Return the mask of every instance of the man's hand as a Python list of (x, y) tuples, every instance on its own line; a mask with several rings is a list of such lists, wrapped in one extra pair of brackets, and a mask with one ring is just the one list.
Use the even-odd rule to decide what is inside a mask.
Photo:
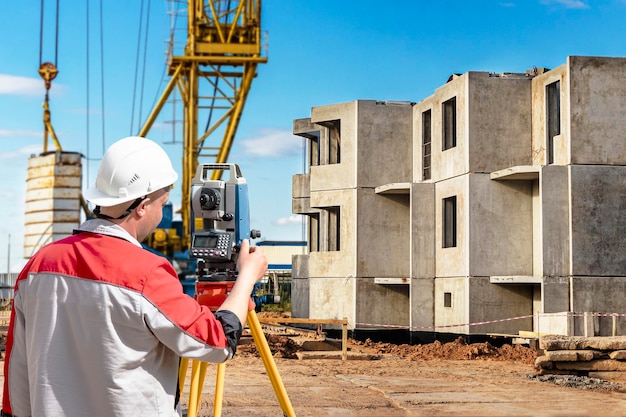
[(241, 244), (237, 265), (238, 275), (238, 281), (242, 279), (246, 280), (253, 279), (253, 285), (263, 277), (267, 269), (268, 263), (264, 252), (258, 247), (250, 246), (248, 239), (244, 239)]
[(248, 240), (244, 239), (241, 244), (237, 265), (238, 275), (237, 279), (230, 293), (218, 310), (228, 310), (234, 313), (239, 319), (242, 325), (245, 326), (248, 312), (253, 303), (250, 296), (254, 288), (254, 284), (263, 277), (267, 269), (268, 263), (264, 252), (258, 247), (251, 247)]

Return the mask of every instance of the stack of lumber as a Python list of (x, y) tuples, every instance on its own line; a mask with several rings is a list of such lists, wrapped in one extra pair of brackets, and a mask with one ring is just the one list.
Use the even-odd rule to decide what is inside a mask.
[(537, 358), (535, 363), (538, 375), (557, 374), (566, 374), (586, 376), (612, 381), (626, 382), (626, 336), (596, 337), (545, 335), (540, 338), (539, 347), (545, 352)]

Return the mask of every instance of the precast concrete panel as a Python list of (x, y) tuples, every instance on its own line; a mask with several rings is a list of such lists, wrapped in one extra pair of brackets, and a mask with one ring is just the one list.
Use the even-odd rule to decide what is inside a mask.
[[(431, 163), (432, 161), (432, 180), (437, 181), (457, 176), (468, 172), (467, 116), (467, 73), (453, 79), (437, 89), (432, 99), (433, 107), (432, 120), (433, 134)], [(445, 102), (454, 98), (456, 99), (456, 146), (443, 150), (443, 106)]]
[(544, 276), (542, 282), (541, 287), (542, 305), (542, 309), (541, 313), (556, 313), (570, 311), (570, 282), (569, 277), (557, 276)]
[(297, 214), (310, 214), (319, 212), (319, 210), (311, 208), (310, 199), (310, 174), (298, 174), (293, 176), (292, 177), (292, 213)]
[(570, 167), (571, 183), (571, 207), (572, 275), (607, 276), (626, 276), (626, 166), (609, 166), (579, 165)]
[(513, 275), (533, 276), (533, 230), (532, 181), (494, 181), (489, 179), (489, 174), (469, 174), (469, 275), (474, 276)]
[(356, 276), (375, 278), (409, 278), (410, 262), (410, 230), (407, 226), (410, 222), (410, 206), (409, 195), (399, 195), (395, 194), (385, 195), (376, 194), (372, 188), (359, 188), (356, 193), (358, 217), (356, 216), (357, 229), (356, 252), (357, 259)]
[(310, 198), (293, 198), (292, 201), (292, 213), (296, 214), (309, 215), (315, 213), (319, 213), (319, 209), (312, 209), (310, 203)]
[(291, 299), (291, 311), (292, 317), (305, 318), (309, 318), (309, 300), (310, 296), (309, 281), (309, 255), (294, 255), (292, 258), (292, 276)]
[(373, 188), (382, 184), (411, 181), (412, 107), (409, 103), (396, 104), (367, 100), (358, 100), (357, 104), (356, 135), (355, 145), (357, 149), (356, 156), (357, 186)]
[(468, 277), (446, 277), (434, 279), (434, 307), (435, 331), (443, 333), (462, 333), (469, 334), (469, 308), (469, 288)]
[(311, 122), (321, 125), (339, 120), (339, 163), (330, 163), (328, 154), (330, 153), (329, 146), (330, 136), (328, 127), (322, 129), (322, 143), (320, 147), (322, 162), (320, 166), (310, 166), (311, 179), (310, 177), (311, 191), (332, 190), (356, 187), (357, 165), (356, 151), (357, 147), (357, 101), (345, 103), (314, 107), (311, 111)]
[(570, 119), (571, 131), (571, 159), (573, 164), (620, 165), (626, 165), (626, 131), (624, 123), (626, 111), (626, 58), (590, 57), (570, 56), (567, 61), (570, 77), (570, 101), (571, 109)]
[(411, 279), (410, 296), (410, 310), (412, 331), (435, 331), (432, 327), (435, 323), (435, 309), (434, 305), (435, 299), (435, 278), (421, 278), (417, 279)]
[(484, 72), (469, 72), (467, 81), (468, 121), (467, 145), (469, 156), (469, 172), (488, 172), (519, 165), (530, 165), (531, 158), (531, 77), (504, 75), (496, 75)]
[(310, 296), (310, 318), (331, 319), (342, 319), (347, 316), (352, 328), (356, 320), (354, 311), (355, 307), (355, 287), (356, 283), (354, 279), (338, 278), (318, 278), (309, 280)]
[[(577, 276), (571, 278), (572, 294), (572, 311), (576, 313), (575, 328), (575, 334), (584, 336), (584, 313), (623, 314), (626, 309), (626, 276), (614, 277)], [(616, 326), (616, 335), (626, 335), (626, 318), (595, 315), (590, 314), (586, 319), (594, 321), (595, 332), (589, 336), (611, 336), (613, 332), (613, 326)]]
[(469, 326), (469, 334), (487, 334), (491, 333), (518, 334), (519, 330), (533, 331), (533, 302), (533, 284), (491, 284), (488, 277), (479, 277), (473, 276), (468, 279), (469, 291), (469, 323), (486, 323)]
[[(560, 81), (560, 96), (561, 112), (560, 125), (561, 131), (559, 140), (562, 144), (569, 143), (569, 120), (568, 111), (569, 107), (567, 102), (569, 87), (568, 67), (565, 64), (546, 72), (533, 78), (532, 85), (532, 165), (548, 165), (548, 144), (546, 124), (546, 86)], [(561, 155), (557, 151), (555, 157), (560, 166), (569, 164), (569, 154)]]
[(310, 314), (309, 303), (310, 298), (309, 279), (293, 278), (291, 282), (291, 317), (296, 318), (308, 318)]
[[(332, 231), (339, 234), (339, 250), (328, 251), (330, 242), (320, 242), (320, 251), (313, 254), (316, 258), (311, 258), (311, 276), (337, 277), (336, 276), (356, 275), (356, 244), (358, 236), (357, 222), (358, 218), (356, 209), (357, 199), (357, 190), (353, 189), (337, 190), (311, 193), (311, 205), (323, 212), (333, 207), (339, 207), (339, 230)], [(319, 232), (321, 241), (331, 239), (329, 228), (333, 227), (328, 223), (328, 216), (324, 216), (324, 213), (320, 213)], [(319, 259), (320, 263), (313, 260)]]
[(310, 258), (309, 275), (311, 279), (326, 278), (353, 278), (355, 275), (355, 251), (341, 250), (343, 251), (310, 252)]
[[(442, 277), (467, 276), (468, 272), (469, 242), (468, 205), (468, 176), (464, 175), (444, 180), (436, 183), (435, 188), (435, 243), (436, 277)], [(456, 197), (456, 246), (452, 247), (443, 247), (443, 229), (444, 225), (443, 216), (443, 199), (452, 197)]]
[(335, 164), (315, 166), (310, 167), (310, 174), (311, 192), (320, 191), (326, 191), (339, 190), (347, 188), (354, 188), (356, 183), (356, 172), (350, 167), (345, 164), (341, 163), (339, 164)]
[(411, 272), (412, 278), (424, 278), (431, 279), (435, 277), (436, 273), (436, 249), (436, 210), (437, 202), (435, 199), (435, 183), (413, 183), (411, 190), (411, 256), (412, 267)]
[(360, 328), (369, 328), (376, 327), (376, 324), (402, 326), (409, 326), (410, 322), (409, 284), (401, 284), (383, 285), (375, 283), (373, 278), (358, 278), (355, 280), (356, 290), (356, 301), (355, 305), (356, 319), (355, 327)]
[(310, 198), (310, 174), (297, 174), (292, 176), (292, 198), (296, 199), (301, 198)]
[[(431, 178), (424, 178), (424, 141), (427, 141), (429, 164), (430, 177), (432, 178), (432, 159), (433, 145), (432, 141), (434, 136), (433, 117), (434, 95), (421, 101), (413, 106), (413, 131), (412, 154), (413, 162), (412, 173), (412, 183), (417, 183), (423, 181), (429, 181)], [(430, 113), (427, 119), (430, 124), (430, 130), (425, 132), (424, 121), (426, 111)]]
[(540, 174), (540, 184), (542, 227), (540, 233), (542, 233), (543, 271), (543, 276), (570, 276), (570, 246), (571, 242), (570, 229), (570, 195), (568, 167), (552, 165), (542, 167)]

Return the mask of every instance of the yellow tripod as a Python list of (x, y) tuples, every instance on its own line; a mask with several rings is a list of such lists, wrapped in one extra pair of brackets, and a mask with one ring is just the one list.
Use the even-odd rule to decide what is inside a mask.
[[(295, 417), (295, 413), (287, 394), (279, 374), (268, 344), (255, 311), (251, 309), (247, 315), (247, 321), (256, 346), (259, 352), (273, 387), (275, 393), (284, 416), (289, 417)], [(187, 417), (197, 417), (198, 410), (208, 363), (195, 360), (192, 360), (192, 365), (189, 400)], [(215, 395), (213, 417), (220, 417), (222, 410), (222, 402), (226, 363), (219, 363), (217, 367)], [(180, 388), (181, 396), (189, 363), (189, 358), (182, 358), (179, 371)]]

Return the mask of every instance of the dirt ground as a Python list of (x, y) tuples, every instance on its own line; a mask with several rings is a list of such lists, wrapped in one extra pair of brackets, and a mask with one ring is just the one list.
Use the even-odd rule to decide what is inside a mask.
[[(342, 361), (337, 351), (333, 359), (298, 359), (297, 354), (304, 351), (296, 332), (270, 329), (264, 328), (280, 379), (286, 392), (283, 402), (291, 405), (294, 415), (301, 417), (448, 416), (626, 416), (626, 387), (586, 377), (564, 376), (536, 376), (534, 367), (535, 351), (519, 345), (496, 348), (488, 343), (466, 344), (460, 339), (454, 342), (411, 346), (348, 340), (349, 361)], [(284, 415), (267, 372), (250, 337), (245, 335), (235, 357), (227, 363), (221, 416), (235, 416), (267, 417)], [(213, 416), (216, 366), (210, 365), (203, 386), (198, 417)], [(183, 409), (187, 409), (191, 376), (187, 373), (182, 398)], [(305, 334), (304, 339), (318, 339), (324, 335)]]
[[(349, 360), (341, 361), (338, 354), (332, 359), (298, 359), (295, 352), (303, 352), (300, 344), (293, 341), (291, 336), (272, 333), (271, 329), (265, 335), (286, 392), (286, 401), (299, 417), (382, 416), (599, 416), (626, 416), (626, 387), (592, 378), (575, 376), (536, 376), (534, 364), (537, 352), (521, 345), (507, 345), (497, 348), (487, 343), (465, 344), (462, 339), (452, 342), (412, 346), (349, 340)], [(264, 366), (253, 343), (245, 343), (245, 336), (235, 358), (227, 363), (221, 416), (282, 416), (283, 412)], [(212, 416), (215, 387), (215, 367), (210, 366), (207, 372), (198, 416)], [(188, 375), (183, 395), (183, 407), (187, 406), (189, 386)]]

